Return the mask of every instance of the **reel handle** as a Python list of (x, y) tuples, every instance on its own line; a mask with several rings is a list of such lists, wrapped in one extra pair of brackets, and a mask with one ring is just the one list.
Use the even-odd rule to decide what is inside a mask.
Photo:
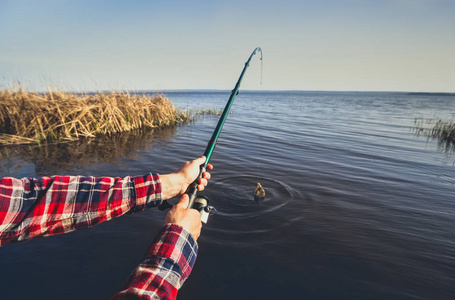
[(209, 201), (207, 197), (202, 195), (198, 195), (193, 205), (193, 209), (195, 209), (199, 211), (201, 216), (201, 220), (205, 225), (208, 221), (209, 215), (213, 215), (217, 213), (217, 211), (213, 206), (209, 206)]

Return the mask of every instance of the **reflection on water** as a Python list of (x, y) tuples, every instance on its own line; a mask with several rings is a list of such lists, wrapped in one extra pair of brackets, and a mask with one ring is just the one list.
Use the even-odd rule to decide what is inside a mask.
[[(135, 151), (150, 151), (157, 142), (164, 141), (171, 142), (177, 131), (177, 126), (173, 126), (160, 129), (143, 129), (108, 135), (104, 135), (93, 138), (82, 138), (76, 141), (57, 143), (49, 143), (41, 145), (26, 145), (0, 148), (0, 153), (3, 160), (20, 157), (20, 160), (34, 164), (39, 173), (45, 173), (52, 174), (61, 173), (62, 170), (69, 171), (74, 166), (88, 165), (103, 162), (114, 163), (120, 158), (133, 158)], [(5, 170), (5, 166), (3, 163), (0, 167), (0, 174), (8, 175), (8, 170)]]

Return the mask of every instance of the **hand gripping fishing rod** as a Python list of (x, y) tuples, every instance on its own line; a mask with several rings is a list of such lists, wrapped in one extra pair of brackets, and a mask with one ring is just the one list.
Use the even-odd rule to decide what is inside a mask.
[(207, 198), (197, 196), (198, 191), (197, 187), (198, 183), (206, 169), (214, 150), (219, 136), (221, 132), (223, 126), (233, 102), (236, 96), (239, 92), (240, 85), (247, 68), (249, 67), (250, 62), (252, 58), (258, 50), (261, 54), (261, 68), (262, 66), (262, 49), (258, 46), (252, 53), (246, 63), (234, 88), (231, 93), (228, 101), (226, 105), (210, 140), (207, 145), (204, 155), (206, 158), (205, 162), (200, 168), (200, 172), (196, 180), (191, 184), (189, 186), (186, 192), (189, 197), (189, 203), (188, 208), (192, 208), (196, 209), (201, 212), (201, 219), (205, 224), (212, 209), (214, 208), (208, 206), (208, 202)]

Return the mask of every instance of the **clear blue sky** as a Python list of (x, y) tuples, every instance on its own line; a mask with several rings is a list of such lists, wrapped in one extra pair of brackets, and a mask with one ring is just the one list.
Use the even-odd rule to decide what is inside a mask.
[(287, 90), (416, 91), (441, 92), (455, 92), (455, 0), (321, 0), (317, 1), (297, 0), (260, 1), (252, 0), (206, 1), (202, 0), (184, 1), (152, 1), (42, 0), (38, 1), (0, 0), (0, 87), (4, 88), (19, 80), (25, 88), (40, 90), (51, 84), (65, 90), (79, 90), (130, 89), (134, 90), (197, 89), (232, 89), (245, 61), (256, 46), (262, 47), (264, 54), (263, 86), (260, 85), (260, 62), (256, 57), (243, 82), (242, 89)]

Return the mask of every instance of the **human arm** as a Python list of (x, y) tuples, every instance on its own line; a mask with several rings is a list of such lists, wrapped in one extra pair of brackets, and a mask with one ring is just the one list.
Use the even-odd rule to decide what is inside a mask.
[(111, 300), (134, 299), (176, 299), (178, 291), (190, 274), (196, 259), (198, 248), (196, 241), (199, 235), (202, 226), (199, 213), (196, 210), (187, 208), (189, 199), (187, 195), (183, 195), (179, 203), (172, 208), (165, 217), (165, 224), (151, 246), (148, 250), (143, 261), (132, 273), (125, 287), (125, 289), (113, 296)]
[(149, 174), (144, 176), (129, 176), (124, 178), (114, 177), (54, 176), (50, 177), (17, 179), (13, 178), (3, 178), (0, 182), (0, 245), (13, 241), (21, 241), (40, 236), (46, 236), (69, 232), (78, 229), (89, 227), (122, 215), (128, 212), (134, 212), (143, 210), (147, 207), (158, 206), (162, 201), (162, 189), (159, 174)]
[[(146, 208), (160, 205), (162, 201), (175, 195), (175, 191), (179, 191), (189, 178), (198, 172), (199, 167), (198, 163), (204, 159), (200, 158), (186, 163), (177, 171), (168, 175), (148, 174), (144, 176), (110, 177), (56, 176), (49, 177), (16, 179), (7, 177), (0, 180), (0, 246), (12, 241), (21, 241), (40, 236), (46, 236), (69, 232), (74, 230), (88, 227), (103, 222), (130, 212), (138, 212)], [(199, 186), (201, 190), (207, 183), (206, 179), (211, 176), (207, 173), (201, 181)]]

